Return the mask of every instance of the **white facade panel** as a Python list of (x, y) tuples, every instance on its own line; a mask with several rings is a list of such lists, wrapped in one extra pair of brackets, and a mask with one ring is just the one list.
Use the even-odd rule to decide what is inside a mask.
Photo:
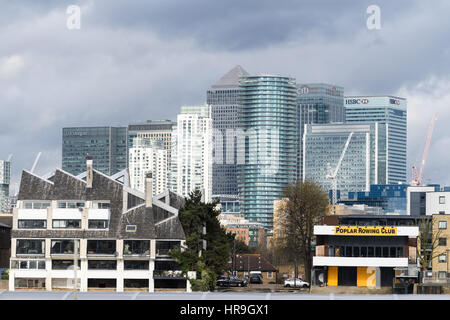
[(82, 219), (82, 211), (84, 210), (80, 209), (76, 208), (77, 209), (62, 209), (58, 208), (57, 210), (56, 208), (52, 210), (52, 219)]
[(426, 215), (441, 214), (450, 214), (450, 192), (427, 192), (426, 195)]
[(47, 209), (17, 209), (18, 213), (17, 216), (19, 220), (43, 220), (47, 219)]
[(329, 257), (313, 256), (313, 266), (328, 266), (351, 267), (408, 267), (408, 257), (394, 258), (368, 257)]
[(108, 209), (89, 209), (88, 212), (88, 219), (101, 220), (109, 220), (110, 214), (110, 210)]

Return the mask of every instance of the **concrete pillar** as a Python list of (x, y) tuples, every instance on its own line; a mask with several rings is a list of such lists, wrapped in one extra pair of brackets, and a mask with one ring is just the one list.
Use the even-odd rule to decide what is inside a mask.
[(116, 288), (116, 292), (123, 292), (124, 290), (124, 275), (123, 277), (124, 271), (124, 264), (123, 259), (118, 259), (117, 262), (117, 273)]
[(87, 273), (88, 275), (87, 268), (87, 259), (85, 258), (81, 258), (80, 264), (81, 262), (80, 269), (80, 291), (83, 292), (87, 292), (88, 290), (88, 278)]
[(86, 188), (92, 188), (93, 182), (93, 157), (90, 155), (89, 154), (86, 158), (86, 165), (87, 169), (86, 174)]
[(154, 292), (154, 279), (153, 275), (154, 269), (154, 264), (155, 262), (154, 258), (150, 258), (149, 265), (149, 292)]
[(15, 291), (15, 271), (12, 269), (10, 269), (9, 276), (9, 291)]
[[(52, 272), (51, 274), (52, 266), (52, 261), (50, 257), (46, 257), (45, 261), (46, 267), (46, 271), (45, 286), (45, 290), (47, 291), (51, 291), (52, 289)], [(51, 239), (46, 239), (46, 245), (50, 240)], [(47, 249), (46, 251), (46, 256), (47, 254)]]

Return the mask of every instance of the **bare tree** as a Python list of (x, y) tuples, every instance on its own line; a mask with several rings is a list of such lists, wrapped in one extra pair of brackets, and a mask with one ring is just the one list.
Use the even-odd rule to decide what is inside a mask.
[(329, 199), (327, 193), (317, 184), (311, 181), (298, 182), (288, 185), (283, 194), (285, 200), (279, 209), (280, 213), (278, 221), (279, 228), (276, 243), (276, 248), (283, 253), (288, 259), (294, 263), (295, 271), (295, 277), (298, 277), (298, 262), (303, 263), (307, 281), (311, 281), (310, 276), (312, 265), (312, 244), (314, 237), (313, 229), (315, 225), (321, 223), (322, 217), (326, 214), (329, 203)]
[(424, 217), (420, 219), (419, 224), (419, 234), (417, 242), (416, 250), (416, 254), (419, 261), (421, 271), (425, 271), (429, 269), (432, 260), (445, 252), (438, 250), (439, 244), (439, 238), (441, 234), (441, 231), (436, 224), (436, 222), (432, 215), (431, 217)]

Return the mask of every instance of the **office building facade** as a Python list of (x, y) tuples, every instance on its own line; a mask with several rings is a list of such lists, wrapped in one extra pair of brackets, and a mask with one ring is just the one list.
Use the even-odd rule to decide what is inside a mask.
[(340, 190), (340, 198), (346, 198), (349, 191), (354, 191), (369, 190), (371, 184), (386, 183), (384, 172), (386, 167), (384, 142), (385, 140), (385, 125), (380, 123), (367, 123), (365, 124), (339, 124), (317, 125), (306, 125), (306, 129), (303, 140), (304, 145), (303, 164), (303, 179), (313, 181), (317, 183), (327, 191), (332, 189), (332, 185), (331, 180), (327, 178), (327, 175), (334, 171), (342, 154), (345, 145), (351, 133), (353, 133), (337, 174), (337, 189)]
[(241, 107), (239, 115), (239, 125), (243, 133), (238, 139), (238, 182), (240, 205), (241, 211), (249, 221), (262, 223), (265, 228), (271, 229), (273, 224), (273, 201), (281, 198), (283, 190), (289, 182), (294, 182), (297, 176), (298, 126), (296, 119), (296, 92), (295, 79), (288, 77), (271, 75), (243, 76), (240, 81), (240, 101)]
[(297, 112), (300, 140), (298, 167), (299, 180), (303, 179), (302, 173), (303, 153), (303, 140), (304, 128), (306, 124), (317, 124), (340, 123), (345, 122), (344, 93), (344, 88), (336, 85), (319, 83), (320, 84), (297, 84)]
[(77, 175), (85, 171), (85, 159), (88, 154), (92, 156), (95, 160), (95, 169), (107, 175), (112, 175), (127, 168), (127, 127), (71, 127), (62, 129), (62, 170), (74, 175)]
[(237, 170), (237, 154), (236, 133), (240, 108), (239, 101), (239, 78), (249, 74), (240, 66), (236, 66), (222, 77), (207, 90), (207, 104), (211, 106), (211, 113), (212, 125), (214, 136), (213, 146), (214, 152), (214, 161), (212, 167), (212, 177), (213, 181), (212, 188), (212, 194), (221, 200), (221, 196), (227, 197), (226, 201), (229, 202), (231, 197), (237, 198), (238, 193)]
[(406, 183), (407, 153), (407, 101), (403, 98), (391, 96), (348, 96), (344, 98), (346, 123), (350, 124), (368, 122), (377, 122), (386, 125), (386, 149), (386, 160), (387, 164), (386, 179), (386, 184)]

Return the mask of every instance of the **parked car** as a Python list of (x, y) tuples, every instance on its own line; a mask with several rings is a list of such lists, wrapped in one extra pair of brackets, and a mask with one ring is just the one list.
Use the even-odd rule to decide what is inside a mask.
[(247, 281), (245, 279), (241, 279), (237, 277), (233, 276), (221, 276), (217, 279), (216, 284), (217, 286), (222, 287), (229, 287), (234, 286), (243, 287), (247, 285)]
[(289, 278), (291, 279), (286, 279), (284, 282), (284, 287), (296, 287), (305, 288), (309, 287), (309, 283), (299, 278)]
[(262, 284), (263, 282), (262, 276), (259, 274), (251, 274), (249, 278), (249, 283), (251, 283)]

